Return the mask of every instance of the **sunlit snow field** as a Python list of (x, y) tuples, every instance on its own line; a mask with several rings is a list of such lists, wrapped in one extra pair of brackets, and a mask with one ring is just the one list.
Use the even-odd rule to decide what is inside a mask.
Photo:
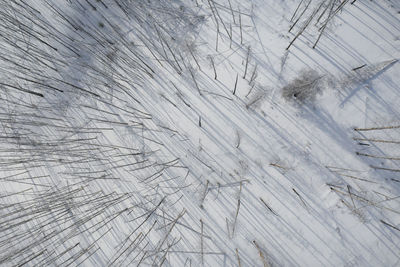
[(343, 266), (400, 266), (400, 51), (400, 3), (394, 0), (89, 0), (0, 0), (0, 266)]

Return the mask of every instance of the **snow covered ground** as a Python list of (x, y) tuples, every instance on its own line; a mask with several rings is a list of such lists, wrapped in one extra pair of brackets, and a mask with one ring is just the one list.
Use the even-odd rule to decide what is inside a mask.
[(400, 262), (400, 127), (400, 3), (394, 0), (173, 0), (0, 0), (0, 266), (353, 266), (398, 266)]

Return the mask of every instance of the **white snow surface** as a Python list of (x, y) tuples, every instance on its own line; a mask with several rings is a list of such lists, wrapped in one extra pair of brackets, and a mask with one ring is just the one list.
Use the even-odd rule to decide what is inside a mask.
[(400, 79), (400, 6), (399, 1), (299, 0), (20, 0), (0, 0), (0, 266), (353, 266), (400, 266)]

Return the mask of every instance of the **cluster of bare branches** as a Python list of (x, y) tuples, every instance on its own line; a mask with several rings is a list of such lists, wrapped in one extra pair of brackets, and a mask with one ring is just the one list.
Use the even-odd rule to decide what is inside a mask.
[[(213, 57), (202, 57), (197, 50), (197, 33), (209, 18), (215, 25), (217, 51), (223, 45), (242, 48), (245, 59), (242, 72), (237, 74), (233, 96), (236, 92), (239, 76), (253, 84), (257, 74), (257, 67), (251, 67), (252, 48), (244, 45), (244, 14), (237, 3), (212, 0), (192, 3), (129, 0), (67, 1), (46, 0), (35, 2), (20, 0), (14, 1), (0, 0), (2, 8), (0, 12), (0, 181), (2, 185), (0, 215), (0, 264), (13, 265), (86, 265), (112, 266), (167, 265), (174, 261), (188, 265), (207, 262), (207, 257), (219, 257), (223, 262), (227, 253), (212, 244), (207, 223), (201, 219), (201, 213), (188, 212), (186, 204), (205, 210), (203, 205), (209, 193), (226, 198), (225, 190), (244, 187), (248, 180), (232, 178), (221, 166), (220, 174), (205, 151), (201, 157), (185, 134), (178, 131), (170, 121), (161, 119), (165, 112), (161, 107), (168, 106), (190, 116), (194, 113), (196, 123), (200, 129), (207, 123), (201, 110), (194, 108), (182, 86), (202, 97), (206, 94), (232, 100), (226, 96), (205, 89), (202, 82), (202, 63), (210, 62), (214, 72), (214, 79), (218, 80), (218, 61)], [(240, 193), (232, 210), (231, 234), (233, 239), (240, 220), (241, 197)], [(249, 255), (241, 255), (242, 264), (250, 262)], [(197, 196), (185, 204), (181, 204), (187, 196)], [(240, 256), (237, 250), (230, 252), (233, 259)], [(192, 244), (191, 240), (200, 240), (200, 245)], [(216, 182), (214, 177), (222, 177), (221, 182)], [(205, 169), (210, 177), (202, 177)]]
[[(348, 0), (340, 1), (342, 0), (301, 0), (297, 6), (290, 20), (291, 25), (288, 32), (295, 30), (294, 36), (286, 49), (288, 50), (299, 37), (307, 31), (305, 30), (312, 29), (310, 28), (317, 30), (318, 34), (312, 48), (316, 47), (320, 39), (326, 30), (328, 26), (337, 14), (341, 12), (346, 5), (352, 2)], [(354, 3), (356, 1), (352, 1)]]
[[(398, 184), (400, 181), (396, 176), (400, 171), (398, 166), (399, 160), (398, 149), (397, 147), (400, 143), (396, 138), (400, 136), (398, 130), (400, 127), (398, 124), (367, 127), (357, 127), (353, 130), (358, 136), (352, 139), (356, 141), (359, 148), (355, 153), (360, 159), (365, 161), (369, 166), (371, 170), (360, 170), (331, 166), (325, 166), (329, 171), (337, 177), (340, 178), (337, 182), (328, 184), (331, 190), (339, 196), (340, 202), (364, 223), (375, 219), (395, 232), (400, 231), (393, 223), (389, 222), (387, 214), (400, 214), (400, 206)], [(371, 214), (371, 207), (377, 211), (376, 215)], [(376, 136), (371, 138), (370, 134)]]
[(156, 119), (141, 102), (146, 93), (143, 85), (154, 78), (157, 68), (169, 68), (180, 74), (188, 69), (185, 51), (189, 51), (195, 61), (194, 51), (185, 49), (190, 36), (205, 18), (195, 13), (191, 7), (165, 1), (152, 2), (134, 1), (108, 1), (64, 2), (47, 0), (36, 3), (21, 1), (1, 1), (0, 22), (0, 123), (1, 209), (0, 264), (13, 265), (77, 265), (89, 262), (95, 265), (139, 265), (143, 263), (162, 265), (174, 248), (178, 251), (183, 238), (174, 230), (182, 226), (191, 233), (198, 233), (194, 228), (181, 222), (186, 212), (180, 207), (173, 206), (183, 197), (179, 193), (190, 184), (190, 172), (179, 159), (167, 152), (161, 135), (185, 138), (167, 124)]
[(321, 93), (325, 86), (325, 83), (323, 79), (323, 75), (320, 74), (316, 71), (312, 70), (302, 70), (298, 77), (282, 88), (282, 96), (285, 100), (290, 101), (295, 101), (299, 103), (311, 102), (315, 101), (317, 95)]
[[(354, 128), (354, 132), (358, 134), (352, 139), (356, 141), (360, 148), (356, 153), (356, 155), (368, 162), (371, 168), (394, 174), (400, 172), (399, 164), (400, 158), (398, 147), (400, 144), (399, 125), (395, 124), (395, 125), (378, 126), (366, 128)], [(398, 181), (395, 179), (391, 181)]]

